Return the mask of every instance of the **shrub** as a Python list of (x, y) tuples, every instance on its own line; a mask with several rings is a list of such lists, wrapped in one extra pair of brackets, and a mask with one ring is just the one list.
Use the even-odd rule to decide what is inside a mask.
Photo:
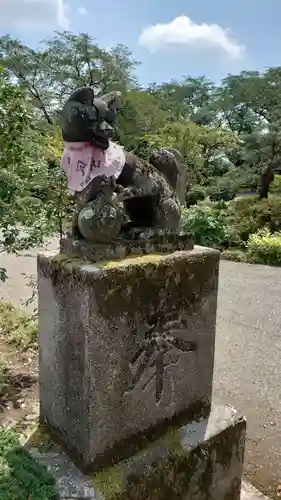
[(227, 213), (227, 225), (231, 227), (236, 234), (240, 237), (242, 241), (247, 242), (250, 235), (265, 227), (268, 227), (271, 233), (278, 232), (281, 228), (281, 198), (277, 196), (271, 195), (266, 199), (260, 200), (258, 196), (253, 196), (238, 198), (229, 203)]
[(248, 260), (254, 263), (266, 264), (267, 265), (281, 266), (281, 232), (272, 234), (268, 229), (264, 229), (254, 234), (250, 235), (247, 245), (247, 252)]
[(205, 187), (208, 187), (216, 185), (217, 181), (217, 178), (212, 176), (206, 176), (206, 173), (205, 175), (202, 182)]
[(270, 187), (269, 191), (272, 193), (281, 195), (281, 176), (280, 174), (276, 174), (273, 182), (270, 186)]
[(208, 170), (212, 176), (216, 177), (220, 177), (227, 173), (233, 166), (232, 162), (227, 158), (225, 157), (216, 157), (218, 158), (214, 158), (208, 162)]
[(232, 182), (219, 182), (217, 186), (213, 186), (208, 189), (208, 193), (211, 200), (214, 201), (219, 201), (221, 200), (226, 201), (230, 201), (234, 199), (236, 195), (237, 190), (236, 185)]
[(199, 202), (197, 201), (203, 201), (206, 197), (206, 191), (203, 187), (199, 185), (195, 185), (187, 192), (186, 197), (186, 203), (187, 207), (194, 205), (195, 205)]
[(46, 468), (38, 464), (27, 452), (24, 448), (20, 446), (20, 436), (14, 430), (6, 428), (3, 425), (0, 429), (0, 498), (4, 500), (47, 500), (59, 500), (59, 496), (56, 490), (54, 478)]
[(182, 228), (184, 232), (191, 233), (194, 237), (195, 243), (201, 245), (218, 247), (219, 248), (224, 245), (225, 239), (225, 231), (223, 211), (217, 210), (208, 204), (193, 205), (188, 209), (183, 209), (182, 220)]

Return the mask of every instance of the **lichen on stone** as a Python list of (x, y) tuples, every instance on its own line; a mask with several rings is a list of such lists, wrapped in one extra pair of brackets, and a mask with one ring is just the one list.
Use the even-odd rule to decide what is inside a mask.
[[(135, 464), (141, 463), (155, 451), (158, 447), (167, 451), (167, 457), (159, 461), (158, 465), (152, 463), (151, 472), (153, 475), (163, 469), (169, 457), (170, 462), (172, 455), (178, 459), (184, 455), (180, 442), (179, 432), (177, 428), (171, 428), (166, 431), (165, 435), (152, 440), (147, 440), (145, 446), (140, 447), (129, 459), (122, 460), (116, 464), (91, 475), (92, 486), (107, 500), (121, 500), (130, 480), (134, 475), (132, 472)], [(140, 483), (140, 487), (142, 487), (142, 482), (145, 480), (142, 474), (137, 476)], [(148, 459), (148, 463), (152, 460)]]
[(34, 448), (40, 452), (44, 453), (53, 451), (58, 450), (58, 446), (53, 440), (50, 434), (49, 430), (47, 426), (43, 424), (38, 424), (33, 428), (32, 432), (28, 438), (26, 443), (27, 447)]
[(111, 261), (103, 261), (93, 265), (96, 267), (98, 267), (102, 269), (109, 269), (117, 267), (121, 267), (131, 265), (136, 266), (134, 265), (139, 265), (151, 263), (156, 263), (163, 259), (163, 254), (150, 254), (146, 255), (142, 255), (130, 257), (127, 257), (123, 259)]

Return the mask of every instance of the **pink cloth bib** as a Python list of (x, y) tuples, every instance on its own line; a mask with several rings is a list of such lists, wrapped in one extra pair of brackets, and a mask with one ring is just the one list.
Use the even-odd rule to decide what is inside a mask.
[(90, 143), (84, 142), (86, 143), (65, 143), (65, 148), (61, 160), (60, 166), (66, 173), (68, 177), (68, 187), (71, 192), (80, 192), (85, 189), (94, 177), (102, 175), (111, 176), (118, 178), (122, 171), (125, 163), (125, 155), (122, 147), (116, 143), (110, 142), (109, 148), (104, 151), (95, 147)]

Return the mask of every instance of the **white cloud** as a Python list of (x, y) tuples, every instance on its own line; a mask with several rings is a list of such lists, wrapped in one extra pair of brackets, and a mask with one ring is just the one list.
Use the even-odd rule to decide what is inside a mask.
[(88, 14), (88, 13), (87, 9), (83, 7), (79, 7), (78, 12), (79, 15), (83, 16)]
[(0, 0), (0, 6), (1, 10), (0, 19), (0, 27), (9, 31), (12, 29), (35, 29), (50, 28), (48, 27), (67, 29), (69, 28), (69, 21), (67, 15), (67, 10), (68, 6), (64, 3), (64, 0)]
[(173, 19), (170, 23), (156, 24), (148, 27), (143, 30), (139, 38), (139, 43), (147, 48), (152, 52), (156, 52), (162, 49), (166, 46), (184, 46), (188, 48), (209, 49), (220, 49), (233, 59), (237, 59), (241, 57), (244, 51), (244, 47), (230, 37), (229, 30), (215, 24), (208, 24), (206, 23), (198, 24), (192, 21), (189, 17), (183, 15)]

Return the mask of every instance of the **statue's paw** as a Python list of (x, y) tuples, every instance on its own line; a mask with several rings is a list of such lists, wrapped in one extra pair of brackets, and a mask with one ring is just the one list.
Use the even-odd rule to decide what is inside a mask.
[(116, 181), (114, 176), (110, 176), (102, 175), (97, 178), (99, 183), (99, 187), (103, 188), (104, 187), (110, 187), (113, 191), (116, 187)]
[(176, 232), (180, 225), (181, 215), (181, 211), (180, 206), (178, 200), (171, 198), (161, 201), (157, 209), (156, 218), (156, 223), (157, 227), (159, 227)]
[(94, 243), (101, 243), (106, 244), (116, 239), (120, 232), (123, 221), (123, 213), (120, 205), (113, 205), (115, 204), (104, 202), (106, 203), (92, 203), (83, 208), (79, 214), (78, 221), (79, 230), (82, 236), (87, 240)]

